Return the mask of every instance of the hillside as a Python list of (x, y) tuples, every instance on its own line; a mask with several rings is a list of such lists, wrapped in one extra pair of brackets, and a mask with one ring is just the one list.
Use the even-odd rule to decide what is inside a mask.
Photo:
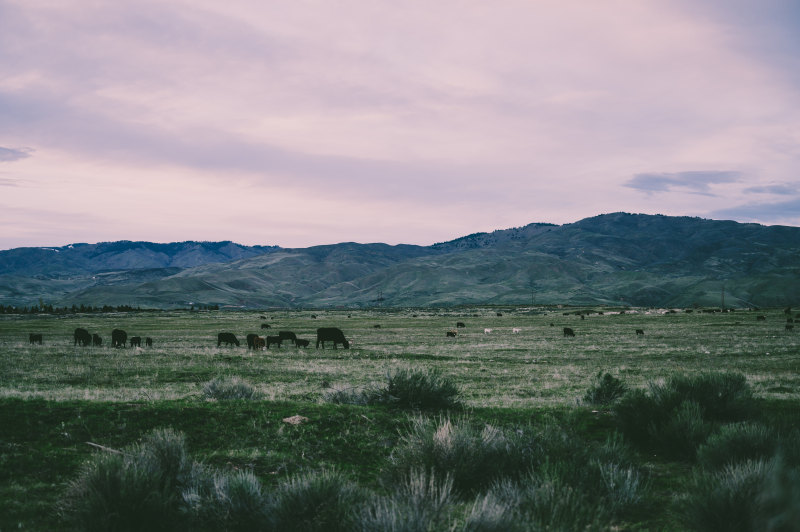
[(659, 306), (720, 305), (723, 289), (727, 306), (782, 306), (800, 303), (800, 228), (751, 224), (694, 218), (612, 213), (561, 225), (541, 224), (472, 235), (429, 246), (348, 243), (292, 249), (265, 246), (245, 247), (230, 242), (161, 244), (124, 242), (91, 245), (77, 244), (60, 248), (22, 248), (0, 252), (0, 304), (33, 305), (41, 301), (59, 306), (108, 304), (168, 308), (202, 304), (230, 305), (239, 307), (412, 306), (471, 304), (516, 304), (545, 303)]

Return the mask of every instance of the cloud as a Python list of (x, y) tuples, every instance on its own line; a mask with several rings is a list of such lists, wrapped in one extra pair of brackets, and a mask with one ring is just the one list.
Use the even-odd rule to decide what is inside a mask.
[(18, 149), (6, 148), (0, 146), (0, 162), (10, 162), (30, 157), (30, 153), (34, 150), (28, 148)]
[(792, 183), (784, 183), (786, 184), (781, 184), (758, 186), (746, 188), (743, 192), (748, 193), (768, 194), (779, 195), (795, 195), (800, 194), (800, 185)]
[(732, 183), (739, 182), (742, 177), (742, 173), (735, 171), (686, 171), (674, 173), (643, 173), (637, 174), (623, 185), (649, 194), (660, 192), (669, 192), (677, 189), (696, 194), (715, 196), (711, 191), (711, 185)]
[(800, 225), (800, 197), (796, 197), (786, 201), (767, 203), (753, 203), (741, 205), (735, 207), (717, 210), (711, 213), (712, 217), (717, 218), (727, 218), (742, 221), (748, 221), (771, 224), (779, 224), (796, 226)]

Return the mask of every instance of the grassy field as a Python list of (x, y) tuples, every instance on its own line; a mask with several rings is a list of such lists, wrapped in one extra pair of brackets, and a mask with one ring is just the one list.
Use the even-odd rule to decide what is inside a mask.
[[(332, 389), (364, 389), (380, 385), (390, 372), (399, 368), (438, 369), (461, 387), (461, 399), (472, 419), (512, 427), (542, 422), (570, 425), (591, 441), (601, 441), (615, 430), (611, 414), (579, 402), (599, 372), (610, 373), (634, 389), (676, 373), (720, 371), (743, 373), (767, 418), (784, 429), (799, 427), (800, 383), (800, 331), (787, 331), (783, 309), (708, 313), (588, 308), (584, 319), (573, 308), (492, 308), (280, 311), (177, 311), (55, 316), (0, 316), (0, 531), (15, 529), (45, 530), (61, 528), (51, 510), (80, 466), (96, 452), (86, 441), (114, 448), (125, 447), (153, 428), (171, 427), (184, 432), (193, 457), (218, 467), (251, 470), (268, 486), (299, 472), (334, 466), (364, 487), (380, 491), (387, 461), (409, 421), (408, 413), (384, 406), (332, 405), (322, 399)], [(680, 529), (666, 503), (690, 480), (691, 464), (644, 455), (639, 458), (649, 477), (648, 509), (618, 525), (624, 529)], [(217, 377), (238, 377), (252, 384), (262, 399), (256, 401), (207, 401), (202, 394), (204, 385)], [(275, 334), (285, 329), (311, 341), (311, 347), (248, 351), (244, 343), (247, 333)], [(339, 326), (351, 342), (351, 349), (314, 349), (316, 327)], [(110, 348), (110, 335), (114, 327), (155, 341), (152, 348)], [(72, 333), (79, 326), (103, 337), (103, 347), (74, 347)], [(241, 347), (217, 347), (218, 332), (233, 332), (242, 343)], [(295, 427), (281, 421), (290, 416), (303, 415), (311, 421)], [(41, 333), (44, 345), (29, 345), (28, 333)], [(564, 337), (563, 327), (573, 328), (575, 337)], [(458, 330), (456, 338), (445, 337), (447, 330)]]

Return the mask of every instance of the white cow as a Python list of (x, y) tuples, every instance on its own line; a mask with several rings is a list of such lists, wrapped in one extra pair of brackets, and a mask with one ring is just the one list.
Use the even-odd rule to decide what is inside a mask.
[(484, 334), (489, 334), (491, 333), (493, 329), (489, 328), (485, 328), (484, 330)]
[(521, 329), (519, 328), (512, 328), (512, 332), (513, 334), (517, 334), (521, 332)]

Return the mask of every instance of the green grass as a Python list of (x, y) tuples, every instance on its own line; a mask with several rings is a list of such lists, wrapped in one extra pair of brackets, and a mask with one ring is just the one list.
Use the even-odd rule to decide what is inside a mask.
[[(0, 529), (62, 529), (51, 511), (83, 464), (98, 451), (86, 441), (121, 450), (157, 427), (183, 431), (191, 457), (212, 467), (252, 472), (268, 490), (300, 474), (334, 468), (360, 487), (393, 497), (383, 483), (392, 453), (409, 429), (408, 412), (388, 405), (357, 406), (324, 403), (325, 394), (333, 389), (366, 389), (385, 385), (387, 374), (403, 368), (437, 372), (459, 388), (458, 398), (473, 423), (489, 423), (507, 432), (552, 423), (567, 426), (586, 440), (602, 444), (617, 428), (605, 405), (590, 406), (581, 401), (600, 374), (610, 373), (631, 389), (646, 389), (647, 383), (679, 374), (730, 372), (745, 376), (757, 405), (751, 419), (787, 434), (800, 427), (800, 333), (786, 333), (782, 309), (709, 314), (645, 312), (618, 314), (614, 310), (597, 307), (583, 320), (570, 309), (493, 308), (333, 310), (257, 312), (172, 312), (55, 316), (0, 316), (0, 509)], [(618, 523), (630, 529), (681, 529), (681, 524), (665, 504), (689, 486), (693, 468), (689, 462), (641, 452), (636, 458), (650, 486), (638, 510)], [(312, 342), (309, 349), (289, 347), (253, 352), (243, 346), (246, 333), (274, 334), (287, 329)], [(216, 379), (247, 382), (260, 399), (252, 401), (207, 401), (203, 387)], [(324, 326), (339, 326), (353, 343), (351, 349), (314, 349), (315, 329)], [(112, 328), (155, 340), (152, 349), (108, 348)], [(106, 344), (100, 348), (73, 347), (72, 332), (78, 326), (100, 334)], [(216, 348), (216, 334), (227, 330), (236, 334), (243, 347)], [(492, 508), (506, 505), (490, 498), (460, 503), (492, 515)], [(468, 324), (455, 339), (444, 337), (458, 320)], [(281, 420), (298, 414), (309, 418), (309, 422), (294, 426)], [(43, 333), (43, 346), (27, 344), (30, 332)], [(575, 338), (563, 338), (565, 325), (575, 330)], [(756, 314), (766, 314), (767, 321), (755, 321)], [(259, 329), (262, 322), (270, 323), (271, 329)]]

